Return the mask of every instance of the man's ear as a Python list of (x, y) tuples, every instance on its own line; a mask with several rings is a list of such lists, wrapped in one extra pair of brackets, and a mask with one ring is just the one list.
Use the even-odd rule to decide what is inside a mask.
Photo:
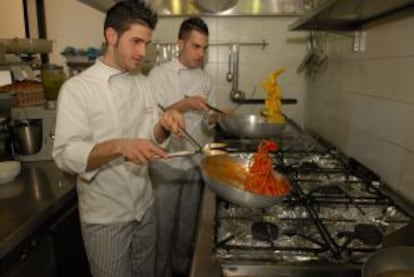
[(178, 47), (179, 51), (182, 51), (184, 47), (184, 40), (182, 39), (178, 39), (177, 42)]
[(105, 37), (108, 43), (108, 45), (112, 45), (113, 46), (117, 44), (118, 36), (117, 32), (112, 27), (108, 27), (105, 31)]

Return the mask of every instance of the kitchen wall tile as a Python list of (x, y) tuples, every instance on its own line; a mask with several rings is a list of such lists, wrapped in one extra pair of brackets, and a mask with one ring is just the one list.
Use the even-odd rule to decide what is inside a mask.
[(205, 61), (205, 62), (210, 63), (217, 63), (219, 58), (218, 57), (218, 47), (214, 46), (209, 46), (207, 50)]
[(213, 17), (203, 17), (203, 19), (206, 23), (208, 27), (209, 31), (209, 41), (212, 42), (216, 42), (218, 39), (218, 29), (217, 18)]
[(231, 17), (231, 18), (227, 17), (225, 18), (218, 18), (217, 21), (218, 26), (220, 26), (217, 33), (218, 35), (217, 37), (218, 41), (223, 42), (238, 42), (240, 39), (240, 19)]
[[(382, 177), (393, 187), (402, 191), (414, 199), (413, 176), (411, 172), (414, 164), (413, 160), (414, 132), (414, 111), (412, 87), (414, 81), (410, 72), (414, 71), (413, 52), (414, 46), (412, 32), (414, 25), (411, 11), (410, 16), (396, 18), (370, 25), (365, 27), (367, 34), (367, 47), (365, 52), (359, 53), (352, 53), (352, 38), (338, 35), (330, 35), (328, 49), (329, 58), (327, 68), (317, 73), (312, 79), (310, 91), (307, 95), (306, 118), (305, 126), (325, 137), (350, 155), (355, 157)], [(331, 104), (331, 108), (326, 107)]]
[(403, 162), (404, 151), (399, 147), (384, 140), (382, 140), (375, 136), (366, 133), (359, 129), (350, 129), (348, 147), (349, 155), (355, 158), (367, 167), (378, 174), (392, 187), (398, 187), (400, 179), (400, 172)]
[[(414, 67), (414, 55), (409, 57), (404, 57), (394, 59), (394, 67), (390, 69), (395, 77), (395, 82), (393, 87), (391, 88), (390, 93), (393, 97), (391, 98), (401, 101), (409, 103), (414, 105), (414, 95), (413, 91), (414, 85), (413, 71)], [(414, 48), (414, 43), (411, 47)]]
[(329, 56), (329, 59), (332, 60), (343, 59), (343, 55), (345, 50), (344, 48), (347, 44), (344, 42), (347, 40), (351, 40), (350, 38), (343, 36), (335, 34), (329, 34), (327, 48), (326, 46), (326, 50)]
[(231, 46), (224, 45), (220, 45), (218, 46), (209, 46), (212, 48), (216, 48), (217, 50), (217, 62), (222, 63), (228, 63), (231, 47)]
[(333, 123), (330, 129), (329, 134), (329, 141), (335, 145), (340, 151), (344, 153), (348, 153), (349, 144), (349, 137), (350, 133), (349, 129), (349, 125), (345, 122), (339, 120), (334, 123)]
[(251, 17), (243, 17), (239, 19), (240, 29), (240, 35), (239, 40), (242, 42), (256, 41), (260, 41), (264, 38), (263, 35), (262, 21), (261, 20), (257, 20), (257, 18)]
[(393, 39), (383, 39), (386, 38), (393, 38), (393, 33), (395, 29), (391, 25), (383, 24), (380, 29), (376, 26), (375, 28), (370, 28), (366, 29), (366, 41), (365, 50), (361, 53), (363, 58), (377, 58), (388, 57), (392, 55), (392, 49)]
[(225, 85), (216, 85), (216, 95), (217, 103), (218, 107), (227, 108), (231, 109), (235, 107), (236, 107), (237, 104), (230, 100), (230, 92), (231, 88), (229, 86)]
[(412, 9), (404, 12), (405, 13), (400, 14), (398, 18), (394, 20), (391, 24), (391, 26), (394, 32), (392, 37), (389, 39), (392, 43), (392, 55), (396, 57), (405, 57), (414, 55), (414, 36), (412, 35), (414, 32), (414, 10)]
[(410, 151), (408, 151), (404, 153), (402, 165), (400, 184), (397, 188), (398, 192), (399, 191), (407, 198), (412, 202), (414, 202), (414, 169), (413, 171), (414, 165), (414, 152)]
[(386, 96), (395, 82), (396, 75), (392, 74), (392, 69), (395, 62), (391, 59), (371, 59), (369, 60), (343, 62), (343, 69), (342, 73), (344, 81), (342, 85), (344, 89), (349, 89), (363, 94), (380, 96), (382, 97)]
[(401, 147), (407, 147), (405, 144), (407, 136), (407, 129), (406, 127), (409, 120), (410, 111), (411, 107), (409, 105), (384, 99), (355, 95), (353, 99), (352, 108), (352, 113), (350, 121), (352, 122), (352, 127), (361, 131), (375, 136), (388, 141)]
[[(50, 62), (63, 65), (66, 65), (66, 60), (60, 53), (68, 46), (72, 46), (76, 48), (83, 48), (94, 47), (99, 48), (104, 40), (103, 35), (103, 26), (104, 14), (94, 9), (86, 7), (84, 6), (86, 5), (78, 1), (59, 1), (47, 0), (44, 7), (55, 12), (46, 12), (47, 30), (48, 38), (53, 41), (53, 52), (49, 54)], [(86, 25), (84, 19), (88, 19), (88, 23)], [(74, 15), (76, 15), (76, 20), (74, 20)]]
[(159, 42), (170, 43), (174, 43), (177, 41), (178, 33), (179, 28), (182, 21), (182, 19), (180, 18), (160, 18), (158, 21), (157, 26), (153, 33), (152, 41), (154, 42), (161, 41)]
[(414, 152), (414, 128), (411, 126), (414, 126), (414, 109), (412, 108), (410, 108), (408, 113), (406, 121), (407, 121), (406, 126), (406, 131), (407, 137), (405, 138), (405, 142), (404, 144), (407, 148), (410, 151)]

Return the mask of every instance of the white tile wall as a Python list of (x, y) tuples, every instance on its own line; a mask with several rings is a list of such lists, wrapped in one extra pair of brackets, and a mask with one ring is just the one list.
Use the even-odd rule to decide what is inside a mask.
[(352, 52), (352, 38), (346, 35), (342, 36), (330, 34), (327, 49), (329, 57), (327, 68), (313, 77), (306, 108), (306, 126), (325, 137), (336, 145), (347, 154), (354, 157), (381, 176), (389, 185), (412, 201), (414, 201), (414, 177), (413, 173), (414, 163), (414, 74), (414, 18), (414, 11), (411, 10), (371, 24), (363, 28), (367, 33), (366, 52), (358, 53)]
[(49, 55), (51, 63), (65, 65), (65, 58), (60, 53), (68, 46), (72, 46), (78, 48), (85, 48), (92, 47), (99, 48), (104, 40), (102, 26), (103, 26), (104, 14), (78, 1), (67, 1), (45, 0), (47, 35), (53, 42), (53, 52)]

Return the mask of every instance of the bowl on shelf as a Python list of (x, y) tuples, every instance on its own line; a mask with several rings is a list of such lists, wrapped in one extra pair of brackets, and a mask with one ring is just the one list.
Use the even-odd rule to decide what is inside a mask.
[(21, 163), (18, 161), (2, 161), (4, 162), (0, 162), (0, 184), (5, 184), (13, 181), (20, 172), (21, 168)]

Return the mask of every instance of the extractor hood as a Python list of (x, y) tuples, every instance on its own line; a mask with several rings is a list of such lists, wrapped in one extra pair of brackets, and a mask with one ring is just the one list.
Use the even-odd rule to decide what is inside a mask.
[[(290, 15), (300, 15), (304, 13), (305, 8), (304, 8), (306, 0), (144, 0), (161, 16), (187, 16), (191, 15), (210, 16), (267, 16)], [(77, 0), (89, 6), (104, 12), (115, 3), (120, 0)]]

